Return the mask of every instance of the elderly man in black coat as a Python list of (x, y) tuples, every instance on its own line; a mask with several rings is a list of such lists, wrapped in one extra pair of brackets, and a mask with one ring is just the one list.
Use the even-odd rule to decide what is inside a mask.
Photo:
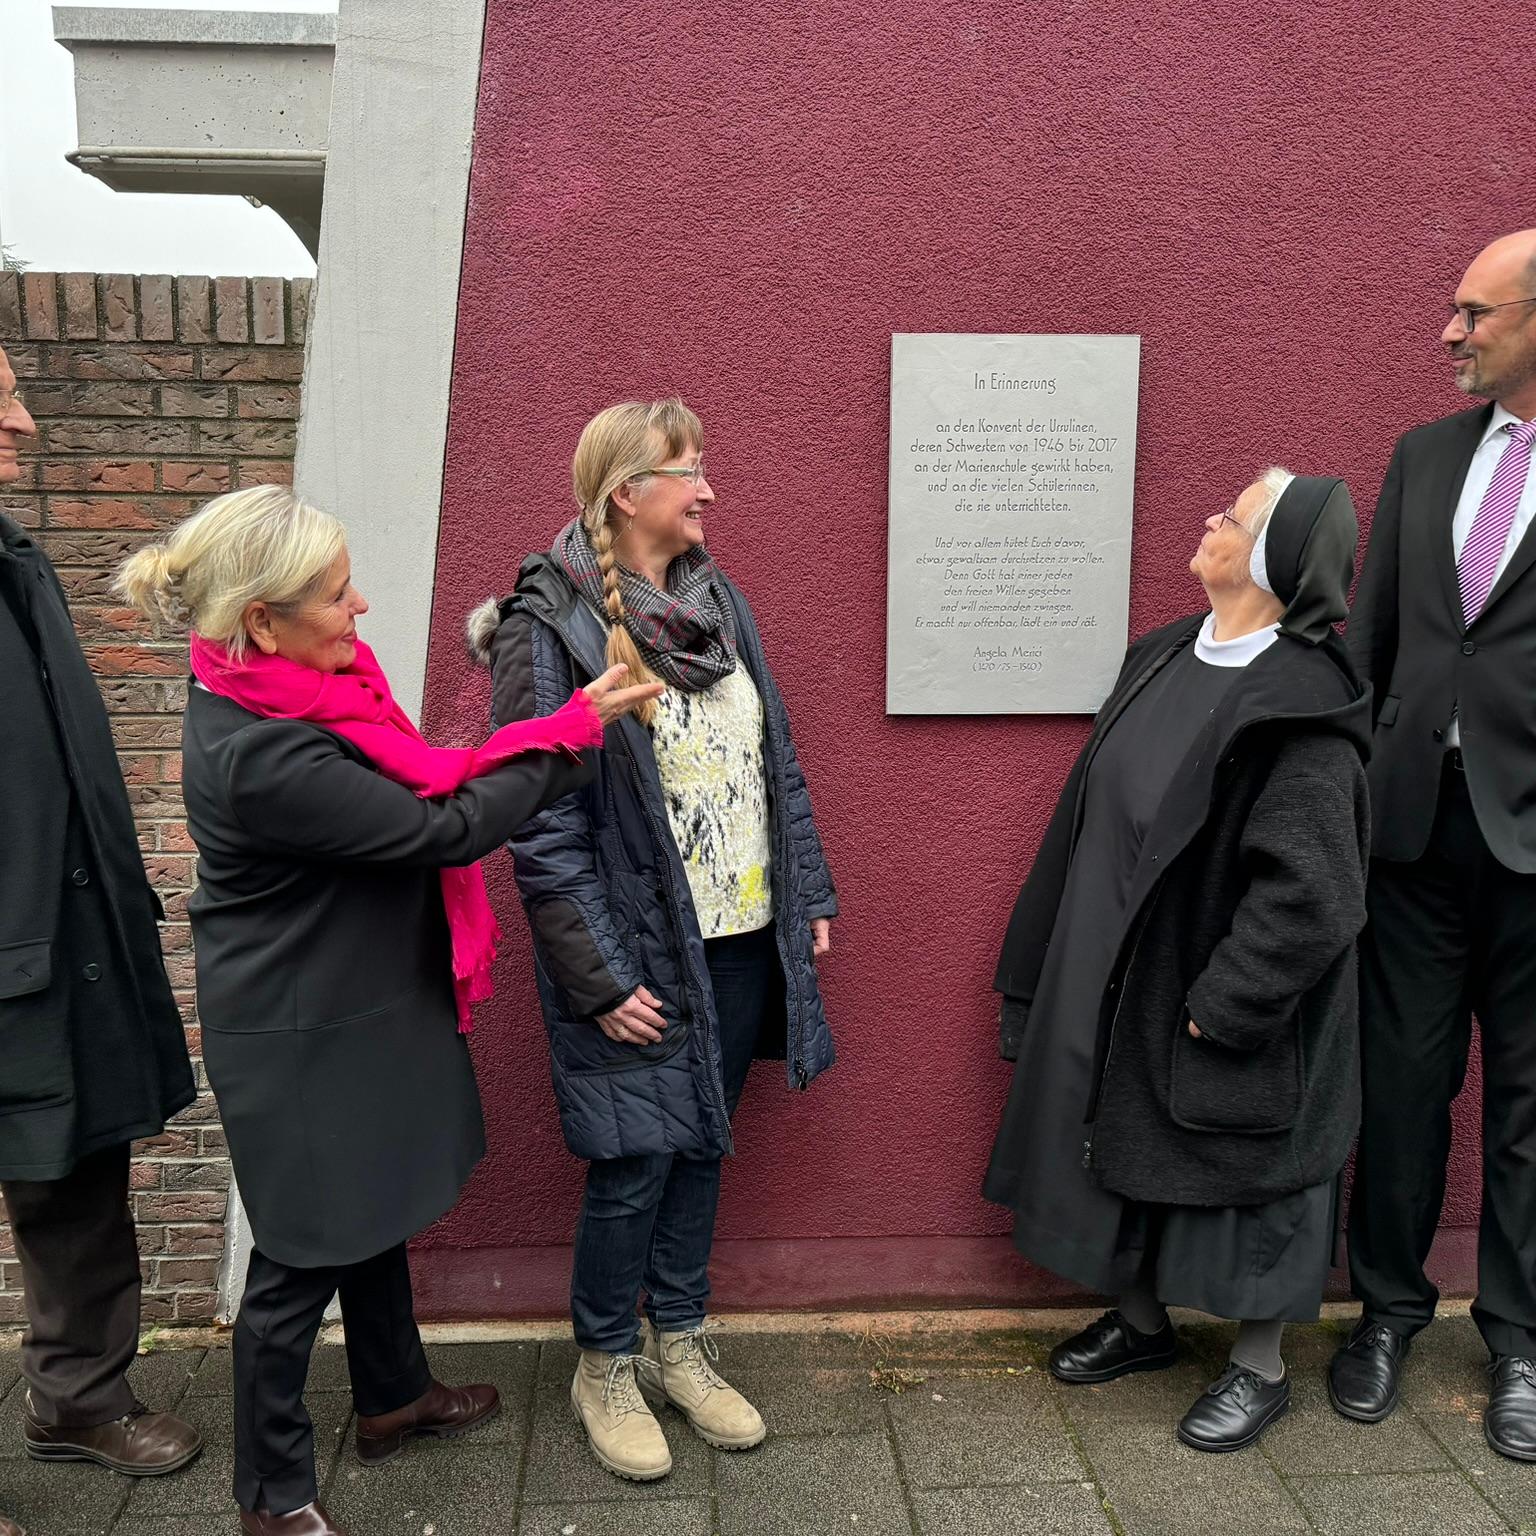
[[(0, 1182), (25, 1283), (29, 1328), (21, 1352), (28, 1389), (23, 1445), (30, 1456), (47, 1460), (90, 1460), (134, 1476), (173, 1472), (202, 1448), (199, 1432), (173, 1415), (145, 1411), (125, 1379), (138, 1338), (140, 1275), (135, 1236), (127, 1205), (130, 1141), (160, 1132), (167, 1117), (191, 1102), (195, 1089), (180, 1019), (161, 961), (157, 919), (163, 915), (147, 881), (103, 703), (72, 628), (62, 589), (45, 555), (20, 526), (0, 513), (0, 774), (7, 800), (5, 859), (0, 860)], [(19, 478), (18, 448), (35, 430), (4, 352), (0, 350), (0, 487)], [(0, 1536), (20, 1529), (0, 1517)]]

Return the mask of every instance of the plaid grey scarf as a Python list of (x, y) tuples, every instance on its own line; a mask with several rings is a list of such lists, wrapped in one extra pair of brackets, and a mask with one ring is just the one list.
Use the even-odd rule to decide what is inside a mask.
[[(703, 548), (693, 548), (673, 561), (667, 569), (665, 592), (620, 563), (618, 567), (625, 625), (647, 665), (663, 682), (689, 692), (702, 692), (736, 670), (736, 639), (733, 609), (719, 568)], [(578, 593), (607, 628), (609, 624), (601, 565), (579, 516), (560, 530), (552, 549)]]

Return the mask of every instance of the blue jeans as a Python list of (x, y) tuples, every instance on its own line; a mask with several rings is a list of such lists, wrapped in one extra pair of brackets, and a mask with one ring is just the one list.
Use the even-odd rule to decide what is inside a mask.
[[(581, 1348), (619, 1354), (634, 1352), (638, 1339), (637, 1298), (644, 1289), (647, 1313), (657, 1328), (676, 1332), (703, 1321), (709, 1294), (708, 1273), (721, 1177), (721, 1157), (663, 1153), (591, 1161), (575, 1236), (571, 1298), (575, 1340)], [(705, 951), (719, 1024), (723, 1079), (728, 1112), (735, 1113), (762, 1024), (767, 997), (783, 988), (773, 924), (757, 931), (705, 941)]]

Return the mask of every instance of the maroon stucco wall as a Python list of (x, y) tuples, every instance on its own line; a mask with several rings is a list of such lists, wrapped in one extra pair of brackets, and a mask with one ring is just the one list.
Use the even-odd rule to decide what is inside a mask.
[[(479, 725), (488, 693), (462, 656), (461, 617), (570, 515), (566, 468), (581, 423), (613, 398), (680, 391), (705, 417), (716, 493), (710, 543), (753, 598), (790, 707), (845, 907), (824, 975), (842, 1063), (804, 1096), (790, 1096), (772, 1067), (754, 1069), (722, 1211), (718, 1301), (802, 1304), (909, 1297), (1035, 1299), (1060, 1292), (1009, 1255), (1002, 1218), (976, 1192), (1008, 1071), (996, 1058), (990, 976), (1005, 915), (1087, 721), (1061, 718), (887, 719), (883, 712), (888, 343), (892, 331), (1138, 332), (1144, 338), (1131, 623), (1138, 632), (1200, 604), (1185, 565), (1204, 518), (1269, 462), (1345, 475), (1368, 511), (1398, 433), (1459, 406), (1437, 344), (1441, 311), (1470, 255), (1490, 236), (1530, 222), (1527, 76), (1491, 0), (1472, 0), (1448, 32), (1440, 5), (1282, 4), (1254, 7), (889, 0), (782, 8), (491, 1), (478, 115), (428, 689), (427, 723), (439, 736)], [(510, 932), (498, 997), (475, 1040), (493, 1148), (465, 1198), (418, 1252), (423, 1301), (430, 1311), (558, 1307), (580, 1170), (560, 1147), (523, 929), (504, 859), (493, 880)], [(1448, 1227), (1476, 1221), (1474, 1114), (1459, 1138)], [(1453, 1285), (1467, 1280), (1464, 1230), (1437, 1260)]]

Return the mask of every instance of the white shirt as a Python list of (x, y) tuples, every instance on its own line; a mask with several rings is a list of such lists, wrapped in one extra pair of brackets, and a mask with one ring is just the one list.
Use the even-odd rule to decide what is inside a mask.
[[(1458, 564), (1467, 538), (1500, 459), (1512, 440), (1503, 428), (1522, 420), (1496, 403), (1484, 434), (1471, 460), (1452, 523), (1453, 554)], [(1495, 586), (1536, 515), (1536, 472), (1528, 472), (1520, 501), (1494, 575)], [(1460, 746), (1459, 725), (1454, 712), (1445, 738), (1448, 747)]]
[(1278, 636), (1278, 623), (1229, 640), (1215, 640), (1215, 614), (1210, 612), (1206, 617), (1195, 639), (1195, 655), (1203, 662), (1220, 667), (1245, 667), (1272, 644)]

